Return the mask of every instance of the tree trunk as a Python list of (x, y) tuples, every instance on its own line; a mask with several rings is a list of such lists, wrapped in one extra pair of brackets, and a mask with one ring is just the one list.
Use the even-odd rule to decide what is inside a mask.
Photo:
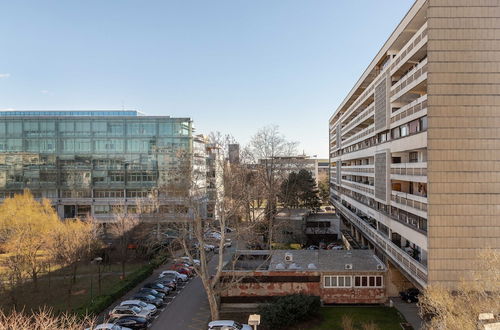
[(208, 291), (207, 289), (207, 294), (210, 310), (211, 315), (211, 319), (212, 321), (220, 319), (219, 318), (219, 306), (216, 295), (215, 294), (213, 290), (214, 289), (209, 289)]
[(72, 284), (73, 286), (76, 282), (77, 265), (76, 262), (72, 265)]
[(38, 291), (38, 279), (36, 270), (32, 270), (32, 278), (34, 287), (34, 291)]

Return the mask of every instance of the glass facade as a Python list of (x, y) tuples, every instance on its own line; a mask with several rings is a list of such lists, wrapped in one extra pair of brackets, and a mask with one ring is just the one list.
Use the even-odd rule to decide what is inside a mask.
[(83, 115), (79, 112), (72, 116), (67, 113), (61, 117), (59, 111), (37, 112), (18, 112), (25, 115), (20, 115), (10, 112), (0, 112), (0, 199), (11, 196), (27, 188), (38, 198), (43, 197), (51, 199), (57, 207), (59, 215), (63, 217), (81, 216), (84, 211), (96, 216), (111, 214), (114, 205), (123, 205), (131, 202), (127, 199), (146, 197), (159, 187), (169, 183), (169, 174), (178, 163), (179, 151), (191, 152), (193, 146), (192, 121), (188, 118), (153, 117), (132, 115), (130, 111), (118, 111), (112, 115), (108, 115), (109, 111), (87, 111), (88, 115)]

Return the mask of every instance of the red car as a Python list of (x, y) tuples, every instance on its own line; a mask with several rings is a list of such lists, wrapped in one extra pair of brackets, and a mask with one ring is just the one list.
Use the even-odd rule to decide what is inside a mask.
[(180, 274), (184, 274), (190, 277), (194, 276), (193, 272), (190, 270), (186, 268), (182, 267), (177, 267), (173, 266), (171, 269), (176, 271), (180, 273)]

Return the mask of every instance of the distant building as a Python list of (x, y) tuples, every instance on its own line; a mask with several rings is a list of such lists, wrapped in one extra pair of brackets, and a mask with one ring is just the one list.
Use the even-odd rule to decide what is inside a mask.
[(327, 181), (329, 177), (329, 160), (327, 159), (318, 159), (318, 181), (322, 181), (323, 180)]
[(272, 161), (275, 165), (278, 170), (284, 177), (293, 172), (298, 172), (301, 170), (306, 170), (310, 172), (313, 177), (317, 182), (318, 178), (318, 160), (305, 155), (296, 155), (298, 156), (274, 157), (272, 160), (268, 159), (260, 159), (258, 164), (263, 165)]
[(223, 197), (225, 192), (224, 185), (224, 165), (225, 161), (223, 152), (220, 146), (216, 144), (206, 144), (207, 156), (207, 195), (208, 199), (207, 212), (207, 220), (220, 220), (220, 209), (219, 204)]
[[(205, 158), (198, 159), (198, 147), (193, 132), (192, 120), (188, 118), (173, 118), (166, 116), (146, 116), (136, 111), (0, 111), (0, 200), (29, 189), (36, 198), (47, 198), (51, 200), (60, 217), (65, 218), (92, 216), (99, 221), (109, 221), (117, 210), (135, 214), (138, 210), (138, 203), (147, 200), (152, 196), (158, 196), (158, 211), (164, 221), (189, 220), (193, 210), (184, 206), (185, 191), (179, 191), (180, 195), (167, 193), (162, 188), (176, 183), (173, 175), (180, 161), (186, 158), (197, 166), (205, 166)], [(197, 168), (203, 172), (207, 169)]]
[(221, 292), (221, 301), (223, 310), (226, 304), (250, 304), (264, 302), (274, 297), (300, 293), (308, 295), (319, 296), (323, 304), (383, 304), (387, 301), (386, 278), (387, 270), (383, 262), (376, 257), (371, 250), (338, 250), (245, 250), (236, 252), (234, 257), (236, 261), (233, 269), (233, 263), (229, 262), (223, 271), (221, 281), (228, 277), (241, 277), (234, 286)]
[(228, 147), (228, 151), (229, 163), (232, 164), (239, 164), (240, 162), (240, 148), (239, 144), (229, 144)]

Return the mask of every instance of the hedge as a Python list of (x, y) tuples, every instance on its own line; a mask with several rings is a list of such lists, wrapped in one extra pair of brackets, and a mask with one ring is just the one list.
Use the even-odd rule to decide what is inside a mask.
[(165, 253), (164, 255), (160, 255), (152, 259), (148, 265), (135, 271), (127, 276), (126, 279), (116, 284), (109, 292), (104, 295), (100, 295), (94, 298), (93, 302), (90, 302), (76, 309), (75, 312), (80, 315), (88, 315), (90, 314), (95, 315), (100, 313), (125, 294), (151, 275), (154, 269), (165, 263), (167, 259), (167, 255)]
[(318, 312), (320, 305), (320, 298), (316, 296), (312, 296), (299, 294), (285, 296), (274, 298), (271, 302), (259, 306), (259, 312), (262, 316), (263, 325), (265, 325), (272, 329), (277, 329), (287, 327), (295, 324), (300, 321), (303, 321), (313, 316)]

